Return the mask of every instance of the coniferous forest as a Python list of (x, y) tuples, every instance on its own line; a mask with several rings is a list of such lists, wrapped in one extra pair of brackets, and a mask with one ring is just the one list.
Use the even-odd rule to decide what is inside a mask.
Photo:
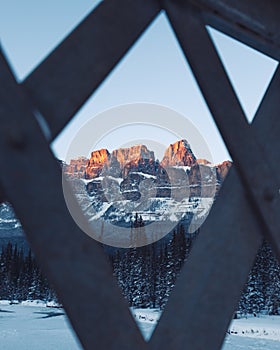
[[(163, 309), (167, 302), (172, 289), (175, 283), (181, 268), (187, 258), (194, 243), (197, 233), (191, 236), (185, 234), (185, 227), (181, 224), (169, 235), (169, 239), (164, 239), (153, 244), (138, 248), (110, 250), (108, 254), (114, 275), (124, 295), (130, 306), (141, 308), (158, 308)], [(55, 293), (40, 270), (31, 251), (27, 253), (8, 242), (2, 249), (0, 257), (0, 299), (21, 301), (38, 299), (48, 301), (52, 300), (56, 301)], [(242, 315), (262, 313), (276, 315), (280, 315), (280, 266), (267, 243), (264, 243), (258, 254), (239, 303), (238, 314)], [(142, 225), (142, 221), (139, 217), (133, 225)]]
[(2, 247), (2, 251), (0, 257), (0, 299), (15, 301), (33, 300), (56, 301), (56, 297), (55, 293), (42, 273), (36, 262), (30, 249), (27, 255), (23, 249), (18, 250), (17, 246), (9, 242), (7, 245)]

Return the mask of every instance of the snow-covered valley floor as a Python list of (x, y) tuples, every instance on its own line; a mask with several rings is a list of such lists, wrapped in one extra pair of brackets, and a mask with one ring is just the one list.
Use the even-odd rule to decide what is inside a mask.
[[(42, 303), (28, 302), (16, 305), (10, 305), (9, 302), (0, 301), (0, 348), (4, 350), (75, 350), (82, 350), (72, 330), (62, 309), (51, 307), (47, 307)], [(259, 317), (252, 317), (235, 320), (231, 324), (229, 332), (224, 343), (223, 350), (276, 350), (280, 349), (280, 316), (263, 316)], [(160, 311), (155, 309), (130, 309), (135, 318), (145, 338), (148, 340), (160, 317)]]
[[(233, 320), (230, 327), (223, 346), (223, 350), (262, 350), (280, 350), (280, 316), (261, 316), (259, 317), (251, 317)], [(149, 309), (131, 309), (132, 312), (140, 328), (145, 339), (147, 340), (151, 337), (152, 333), (155, 328), (160, 317), (160, 311)]]
[(271, 350), (280, 350), (280, 316), (260, 316), (258, 317), (252, 317), (244, 318), (233, 320), (229, 329), (229, 333), (226, 338), (223, 348), (223, 350), (231, 350), (248, 349), (256, 350), (254, 349)]
[(0, 302), (0, 349), (5, 350), (80, 350), (81, 348), (72, 330), (62, 309), (47, 307), (42, 303), (25, 303), (17, 305), (10, 305), (4, 302)]

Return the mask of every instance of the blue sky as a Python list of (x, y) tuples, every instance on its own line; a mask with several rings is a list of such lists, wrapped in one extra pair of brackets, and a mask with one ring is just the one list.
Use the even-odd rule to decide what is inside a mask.
[[(129, 103), (150, 103), (162, 105), (172, 109), (185, 116), (197, 127), (209, 146), (215, 163), (230, 158), (211, 117), (165, 15), (162, 13), (158, 18), (144, 34), (100, 87), (93, 95), (66, 128), (53, 143), (53, 149), (59, 158), (64, 159), (71, 141), (81, 126), (95, 116), (97, 127), (100, 120), (98, 114), (113, 107)], [(33, 0), (1, 0), (0, 25), (1, 43), (19, 81), (25, 78), (40, 62), (75, 26), (80, 20), (94, 8), (99, 1), (87, 0), (70, 2), (65, 0), (56, 1), (40, 2)], [(248, 119), (252, 120), (267, 85), (276, 69), (277, 63), (271, 59), (215, 31), (210, 29), (211, 34)], [(97, 145), (112, 150), (134, 139), (139, 140), (139, 130), (125, 127), (120, 131), (108, 135)], [(161, 135), (158, 129), (157, 136), (166, 146), (177, 139), (172, 133)], [(188, 140), (188, 129), (184, 136)], [(170, 120), (170, 130), (172, 130), (172, 120)], [(73, 157), (80, 155), (73, 153)], [(199, 158), (204, 154), (197, 154)], [(147, 129), (147, 134), (152, 134)]]

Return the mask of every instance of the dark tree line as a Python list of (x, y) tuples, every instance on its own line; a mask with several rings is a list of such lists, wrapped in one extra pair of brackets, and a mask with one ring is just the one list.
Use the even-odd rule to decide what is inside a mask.
[(280, 265), (273, 253), (268, 243), (265, 241), (259, 251), (245, 287), (240, 301), (238, 310), (240, 314), (255, 314), (264, 313), (272, 315), (280, 315)]
[[(149, 245), (138, 248), (114, 250), (109, 255), (114, 274), (121, 289), (130, 306), (144, 308), (149, 307), (162, 309), (166, 304), (182, 267), (189, 254), (195, 239), (196, 235), (190, 236), (186, 234), (184, 226), (180, 224), (173, 232), (170, 237)], [(31, 251), (27, 254), (16, 246), (9, 243), (2, 250), (0, 257), (0, 299), (13, 300), (33, 300), (38, 299), (48, 301), (57, 299), (53, 290), (39, 268)], [(263, 313), (275, 315), (280, 314), (280, 266), (267, 243), (264, 243), (257, 256), (241, 298), (237, 312), (242, 315)], [(137, 215), (133, 223), (133, 227), (144, 227), (142, 217)]]
[[(168, 241), (158, 242), (138, 248), (125, 249), (116, 251), (110, 258), (113, 268), (113, 272), (122, 291), (130, 306), (145, 308), (148, 307), (159, 308), (163, 308), (167, 302), (168, 298), (175, 283), (182, 266), (190, 251), (194, 237), (186, 237), (184, 225), (179, 225), (176, 230), (172, 233), (172, 238)], [(143, 221), (141, 216), (137, 216), (133, 223), (134, 227), (141, 227)]]
[[(167, 302), (172, 289), (180, 272), (182, 266), (189, 254), (197, 234), (192, 236), (186, 235), (185, 229), (183, 225), (179, 225), (172, 235), (169, 241), (158, 242), (151, 245), (140, 248), (121, 250), (117, 250), (111, 257), (114, 275), (115, 275), (125, 297), (131, 306), (144, 308), (149, 307), (163, 308)], [(239, 304), (238, 311), (241, 315), (262, 313), (276, 315), (280, 314), (280, 265), (273, 253), (269, 245), (265, 242), (259, 251), (245, 287)], [(143, 222), (141, 216), (136, 218), (133, 222), (133, 227), (141, 227)]]
[(46, 278), (43, 275), (37, 264), (33, 255), (30, 249), (27, 255), (24, 253), (23, 249), (18, 250), (17, 245), (13, 245), (9, 242), (6, 246), (2, 247), (2, 251), (0, 257), (0, 299), (21, 301), (26, 300), (34, 300), (38, 299), (47, 301), (56, 300), (55, 292), (50, 288)]

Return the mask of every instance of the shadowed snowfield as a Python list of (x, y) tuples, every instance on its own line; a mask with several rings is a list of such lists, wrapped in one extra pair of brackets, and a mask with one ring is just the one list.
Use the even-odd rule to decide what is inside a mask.
[[(6, 350), (12, 350), (16, 349), (27, 350), (50, 350), (54, 349), (65, 350), (81, 350), (78, 340), (72, 330), (62, 309), (52, 307), (48, 307), (44, 304), (39, 302), (27, 302), (16, 305), (9, 305), (10, 302), (0, 301), (0, 339), (1, 349)], [(280, 349), (280, 316), (264, 316), (260, 317), (252, 317), (245, 319), (234, 320), (232, 323), (224, 345), (222, 350), (237, 350), (241, 349), (258, 350), (262, 349), (271, 350)], [(130, 309), (135, 318), (146, 340), (150, 338), (152, 332), (156, 326), (160, 315), (160, 311), (151, 309)]]
[(62, 309), (46, 307), (43, 303), (39, 304), (33, 303), (32, 302), (18, 305), (6, 305), (0, 302), (0, 346), (1, 350), (14, 350), (18, 349), (25, 350), (53, 350), (57, 349), (62, 350), (76, 350), (81, 349), (76, 337), (72, 331)]

